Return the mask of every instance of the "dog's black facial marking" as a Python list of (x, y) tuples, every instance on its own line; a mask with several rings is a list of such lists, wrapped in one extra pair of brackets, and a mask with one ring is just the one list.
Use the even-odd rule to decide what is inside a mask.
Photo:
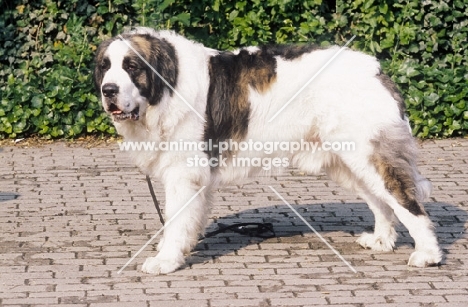
[[(132, 80), (139, 89), (141, 95), (147, 98), (150, 105), (155, 105), (159, 103), (166, 92), (172, 97), (173, 92), (161, 78), (162, 77), (171, 87), (175, 88), (177, 84), (178, 70), (178, 61), (175, 49), (171, 44), (164, 39), (155, 38), (149, 35), (141, 34), (137, 35), (131, 35), (126, 37), (135, 49), (146, 61), (146, 63), (136, 54), (132, 51), (125, 59), (123, 68), (128, 72)], [(160, 74), (158, 77), (154, 70)]]
[(126, 56), (123, 61), (122, 66), (123, 69), (131, 76), (139, 74), (141, 72), (145, 65), (141, 59), (137, 56), (131, 55), (133, 56)]
[(110, 66), (111, 66), (109, 58), (106, 56), (99, 62), (101, 63), (98, 63), (100, 67), (100, 69), (105, 73), (108, 69), (109, 71)]
[(150, 101), (150, 93), (149, 89), (151, 88), (151, 84), (148, 80), (148, 74), (154, 73), (152, 71), (148, 71), (148, 65), (136, 54), (132, 51), (130, 51), (129, 55), (125, 56), (122, 63), (122, 67), (128, 74), (133, 84), (139, 89), (140, 95), (146, 98)]
[(101, 43), (98, 48), (96, 52), (94, 67), (93, 75), (94, 83), (96, 89), (100, 94), (101, 90), (102, 81), (107, 70), (109, 70), (111, 64), (109, 58), (105, 54), (105, 52), (109, 46), (116, 39), (111, 39)]

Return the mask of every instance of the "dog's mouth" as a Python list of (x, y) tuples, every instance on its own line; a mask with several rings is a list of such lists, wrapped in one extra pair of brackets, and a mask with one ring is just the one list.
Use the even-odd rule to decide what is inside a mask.
[(115, 104), (111, 104), (109, 108), (109, 112), (112, 116), (115, 121), (123, 121), (128, 119), (135, 120), (135, 121), (139, 119), (139, 107), (137, 107), (133, 110), (130, 112), (125, 112), (119, 109)]

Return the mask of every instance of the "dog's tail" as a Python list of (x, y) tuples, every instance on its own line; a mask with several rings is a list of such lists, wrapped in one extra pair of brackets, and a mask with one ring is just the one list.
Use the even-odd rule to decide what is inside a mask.
[(432, 185), (430, 181), (423, 177), (419, 174), (418, 173), (415, 177), (416, 193), (416, 199), (420, 202), (422, 202), (429, 197), (432, 191)]
[[(432, 185), (430, 181), (422, 176), (416, 169), (414, 166), (413, 170), (414, 172), (413, 176), (415, 184), (416, 190), (416, 199), (420, 202), (422, 202), (429, 197), (432, 191)], [(409, 119), (406, 115), (404, 118), (406, 122), (407, 127), (410, 133), (411, 134), (412, 134), (412, 130), (409, 121)], [(414, 146), (416, 146), (416, 142), (414, 142)], [(414, 164), (417, 162), (413, 162)]]

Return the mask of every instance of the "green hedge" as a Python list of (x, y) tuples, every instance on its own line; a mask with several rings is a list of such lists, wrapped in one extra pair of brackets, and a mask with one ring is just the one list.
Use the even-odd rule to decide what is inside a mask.
[(93, 54), (101, 41), (120, 32), (125, 28), (139, 25), (171, 29), (214, 48), (229, 49), (241, 46), (269, 43), (313, 42), (323, 45), (342, 44), (353, 35), (358, 35), (351, 47), (375, 55), (381, 60), (385, 72), (390, 75), (404, 93), (415, 135), (425, 138), (436, 137), (451, 137), (465, 135), (468, 130), (468, 42), (468, 1), (373, 0), (338, 1), (336, 6), (320, 0), (299, 1), (285, 0), (223, 1), (219, 0), (205, 1), (162, 0), (156, 1), (100, 0), (88, 1), (76, 0), (50, 1), (6, 1), (2, 2), (0, 22), (0, 86), (1, 95), (0, 116), (0, 138), (15, 138), (35, 135), (48, 138), (72, 138), (87, 134), (113, 135), (115, 131), (100, 106), (92, 81)]

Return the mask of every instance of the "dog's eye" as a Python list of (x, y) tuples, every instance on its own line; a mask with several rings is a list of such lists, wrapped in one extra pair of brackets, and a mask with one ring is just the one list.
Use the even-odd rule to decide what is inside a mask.
[(132, 63), (129, 63), (127, 67), (128, 70), (131, 71), (135, 71), (139, 69), (139, 68), (136, 64)]
[(109, 61), (105, 60), (104, 60), (100, 63), (100, 67), (103, 71), (104, 70), (108, 69), (110, 65), (109, 66)]

